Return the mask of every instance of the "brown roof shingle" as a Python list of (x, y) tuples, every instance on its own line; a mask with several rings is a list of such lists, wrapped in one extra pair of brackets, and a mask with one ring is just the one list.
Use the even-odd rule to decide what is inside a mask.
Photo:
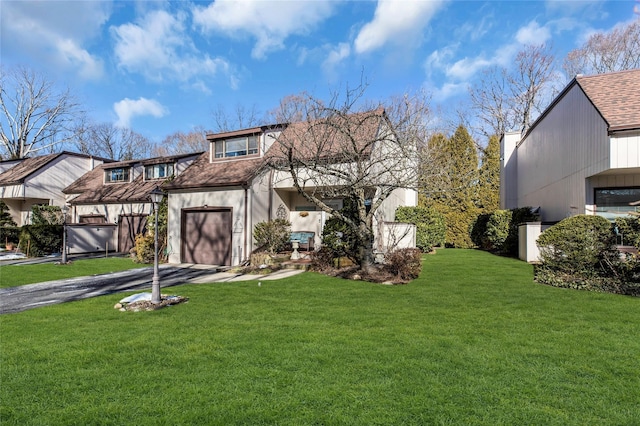
[(588, 76), (577, 76), (576, 81), (598, 110), (609, 126), (610, 131), (635, 129), (640, 127), (640, 69)]
[(167, 189), (194, 188), (218, 187), (227, 186), (238, 186), (248, 184), (256, 174), (260, 168), (263, 162), (263, 158), (242, 158), (230, 160), (224, 160), (209, 162), (209, 152), (203, 154), (196, 160), (183, 172), (172, 181), (162, 186)]
[(150, 202), (149, 193), (156, 187), (161, 185), (162, 181), (155, 180), (145, 181), (142, 174), (136, 177), (132, 182), (124, 183), (103, 183), (105, 166), (101, 166), (86, 174), (64, 190), (63, 192), (67, 194), (80, 194), (70, 202), (73, 204), (94, 204), (98, 203), (103, 204), (130, 202)]
[(286, 159), (290, 149), (295, 160), (303, 162), (312, 161), (350, 161), (354, 159), (369, 155), (378, 138), (380, 126), (384, 115), (384, 109), (380, 108), (370, 111), (344, 115), (336, 114), (324, 119), (292, 123), (282, 132), (264, 157), (271, 165)]

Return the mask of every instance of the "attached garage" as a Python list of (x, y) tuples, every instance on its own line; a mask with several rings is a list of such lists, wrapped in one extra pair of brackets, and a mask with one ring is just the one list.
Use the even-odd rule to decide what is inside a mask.
[(198, 208), (196, 209), (183, 209), (181, 216), (181, 244), (182, 262), (187, 263), (230, 266), (232, 259), (232, 208)]

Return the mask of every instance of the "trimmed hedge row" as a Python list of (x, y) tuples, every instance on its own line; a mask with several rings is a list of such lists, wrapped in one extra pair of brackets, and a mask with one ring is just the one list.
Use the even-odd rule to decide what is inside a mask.
[(434, 247), (439, 246), (443, 247), (445, 243), (446, 228), (444, 216), (433, 208), (421, 207), (398, 207), (395, 214), (395, 221), (410, 223), (416, 225), (416, 247), (423, 252), (430, 252)]

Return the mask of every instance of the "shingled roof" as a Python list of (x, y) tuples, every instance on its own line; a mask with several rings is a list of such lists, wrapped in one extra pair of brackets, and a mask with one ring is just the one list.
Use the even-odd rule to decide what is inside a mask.
[(384, 108), (380, 108), (370, 111), (345, 115), (336, 114), (324, 119), (292, 123), (280, 134), (265, 156), (266, 161), (273, 165), (286, 159), (291, 148), (294, 159), (302, 162), (313, 161), (343, 161), (369, 155), (379, 135), (379, 130), (384, 114)]
[(623, 71), (589, 76), (577, 76), (576, 81), (608, 124), (610, 131), (640, 129), (640, 69)]
[(138, 164), (143, 165), (149, 165), (175, 161), (179, 159), (198, 155), (198, 153), (191, 153), (140, 160), (121, 161), (102, 165), (87, 173), (63, 190), (64, 194), (80, 194), (72, 200), (71, 204), (104, 204), (128, 202), (150, 202), (149, 193), (155, 188), (162, 185), (163, 180), (145, 180), (142, 173), (130, 182), (104, 184), (104, 174), (106, 170), (122, 167), (131, 167)]
[(240, 157), (239, 159), (210, 161), (210, 153), (204, 153), (196, 160), (182, 173), (172, 181), (165, 184), (162, 188), (171, 189), (202, 188), (212, 187), (235, 186), (240, 186), (248, 184), (258, 171), (263, 163), (263, 159), (259, 158), (248, 159)]

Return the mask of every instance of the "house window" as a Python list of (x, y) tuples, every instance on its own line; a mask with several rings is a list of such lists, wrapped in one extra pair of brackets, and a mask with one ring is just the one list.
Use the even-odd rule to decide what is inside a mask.
[(105, 171), (105, 182), (109, 183), (120, 182), (129, 182), (130, 178), (130, 168), (116, 168), (114, 169), (110, 169)]
[(638, 207), (640, 207), (640, 187), (628, 187), (626, 188), (599, 188), (595, 189), (595, 202), (597, 209), (597, 213), (606, 215), (611, 214), (615, 215), (626, 214), (633, 211), (637, 211)]
[(164, 179), (173, 176), (174, 170), (173, 164), (166, 163), (162, 164), (149, 165), (145, 166), (145, 180)]
[(255, 136), (241, 137), (221, 140), (215, 141), (215, 158), (224, 158), (242, 156), (253, 155), (258, 153), (258, 136), (254, 135)]

